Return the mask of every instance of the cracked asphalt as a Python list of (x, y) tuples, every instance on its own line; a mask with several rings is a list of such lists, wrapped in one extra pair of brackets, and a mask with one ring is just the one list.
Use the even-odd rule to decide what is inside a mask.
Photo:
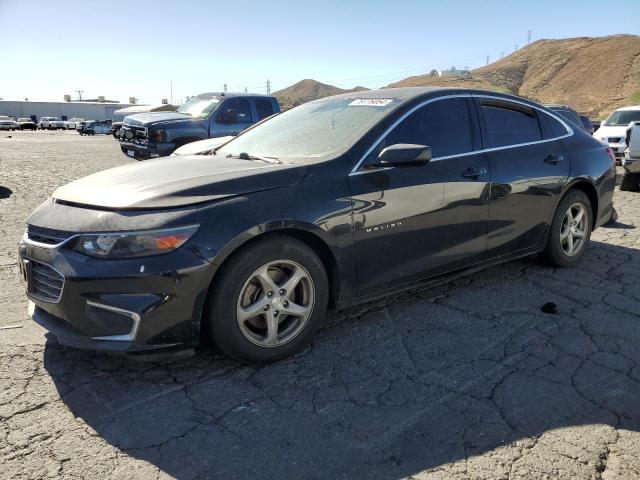
[[(0, 479), (78, 478), (195, 479), (293, 478), (538, 479), (636, 479), (640, 477), (640, 235), (640, 193), (616, 192), (615, 201), (620, 217), (617, 225), (595, 231), (589, 251), (576, 269), (551, 269), (531, 258), (498, 266), (436, 288), (418, 289), (333, 315), (312, 346), (292, 359), (262, 367), (239, 365), (206, 348), (190, 359), (167, 363), (142, 363), (60, 347), (29, 319), (16, 261), (16, 246), (24, 230), (24, 219), (56, 186), (101, 169), (129, 162), (111, 137), (82, 137), (72, 132), (14, 132), (0, 134)], [(557, 315), (543, 314), (540, 307), (550, 300), (558, 305)]]

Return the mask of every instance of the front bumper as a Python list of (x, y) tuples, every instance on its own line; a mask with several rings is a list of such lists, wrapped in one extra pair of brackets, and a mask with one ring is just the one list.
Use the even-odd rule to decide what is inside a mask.
[(168, 156), (174, 151), (175, 147), (174, 143), (142, 143), (122, 141), (120, 143), (122, 152), (129, 157), (139, 159), (147, 159)]
[(194, 252), (184, 247), (168, 254), (136, 259), (120, 260), (108, 260), (94, 259), (73, 251), (63, 245), (53, 248), (33, 244), (24, 239), (20, 246), (20, 265), (33, 319), (56, 336), (60, 344), (87, 349), (135, 354), (186, 349), (196, 346), (200, 338), (200, 321), (207, 291), (212, 275), (209, 263)]

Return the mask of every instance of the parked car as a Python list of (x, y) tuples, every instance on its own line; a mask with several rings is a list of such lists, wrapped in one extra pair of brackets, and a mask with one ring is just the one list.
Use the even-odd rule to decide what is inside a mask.
[(17, 123), (20, 130), (36, 130), (37, 126), (35, 122), (30, 118), (19, 118)]
[(117, 122), (112, 122), (111, 126), (110, 131), (114, 138), (119, 139), (119, 133), (122, 126), (124, 122), (116, 121)]
[(81, 123), (80, 129), (77, 131), (82, 135), (108, 134), (109, 135), (111, 126), (110, 122), (106, 121), (86, 120)]
[(56, 117), (42, 117), (38, 124), (38, 128), (42, 130), (45, 129), (51, 130), (64, 129), (64, 125), (62, 121)]
[(570, 122), (574, 125), (580, 128), (584, 129), (582, 121), (579, 114), (571, 107), (566, 105), (548, 104), (544, 106), (546, 107), (564, 119)]
[(78, 118), (74, 117), (69, 120), (65, 121), (64, 124), (66, 129), (76, 129), (76, 126), (80, 123), (86, 119), (80, 118)]
[(145, 159), (170, 155), (175, 149), (185, 144), (202, 139), (232, 135), (236, 135), (253, 124), (279, 111), (279, 104), (273, 96), (233, 93), (205, 93), (193, 97), (182, 105), (174, 112), (154, 112), (137, 114), (125, 117), (119, 136), (122, 152), (132, 158)]
[(624, 169), (620, 184), (620, 190), (627, 191), (640, 191), (640, 121), (634, 121), (627, 128), (625, 137), (625, 142), (628, 146), (625, 151), (624, 156), (621, 163)]
[(609, 146), (614, 153), (618, 162), (622, 159), (625, 150), (627, 146), (625, 140), (625, 134), (627, 128), (631, 122), (640, 121), (640, 106), (632, 106), (618, 109), (611, 113), (608, 117), (595, 132), (593, 136)]
[(15, 131), (18, 126), (17, 122), (11, 118), (7, 116), (0, 116), (0, 130), (11, 130)]
[(616, 171), (606, 147), (553, 112), (533, 102), (505, 94), (450, 88), (400, 88), (343, 94), (305, 103), (250, 129), (206, 155), (189, 155), (127, 165), (99, 172), (59, 188), (27, 220), (28, 228), (18, 250), (33, 319), (56, 335), (60, 344), (92, 349), (135, 354), (191, 348), (207, 333), (227, 356), (250, 361), (271, 361), (293, 354), (309, 342), (324, 320), (326, 308), (338, 309), (430, 281), (435, 282), (507, 260), (541, 252), (551, 266), (573, 267), (586, 251), (592, 230), (610, 220)]
[(594, 131), (594, 127), (591, 121), (587, 116), (581, 115), (580, 116), (581, 123), (583, 128), (588, 134), (593, 135)]

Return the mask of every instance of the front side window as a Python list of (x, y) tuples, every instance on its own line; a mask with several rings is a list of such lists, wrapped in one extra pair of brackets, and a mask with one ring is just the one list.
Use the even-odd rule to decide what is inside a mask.
[(367, 159), (365, 163), (376, 163), (378, 156), (383, 149), (389, 146), (401, 143), (425, 145), (431, 148), (433, 158), (441, 157), (471, 152), (473, 148), (473, 134), (471, 124), (471, 115), (468, 102), (465, 98), (437, 100), (422, 107), (407, 117), (388, 134), (377, 146)]
[(232, 98), (224, 102), (216, 116), (216, 122), (228, 124), (247, 123), (251, 123), (252, 119), (250, 104), (247, 99), (239, 98)]
[(486, 136), (485, 142), (487, 148), (492, 148), (527, 143), (541, 140), (542, 138), (540, 127), (535, 112), (531, 109), (512, 109), (501, 106), (486, 105), (482, 105)]

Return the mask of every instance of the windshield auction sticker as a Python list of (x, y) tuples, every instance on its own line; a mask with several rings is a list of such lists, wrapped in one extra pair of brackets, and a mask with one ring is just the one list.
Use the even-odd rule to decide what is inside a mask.
[(380, 98), (359, 98), (361, 99), (356, 99), (349, 104), (351, 106), (385, 106), (392, 102), (392, 99)]

